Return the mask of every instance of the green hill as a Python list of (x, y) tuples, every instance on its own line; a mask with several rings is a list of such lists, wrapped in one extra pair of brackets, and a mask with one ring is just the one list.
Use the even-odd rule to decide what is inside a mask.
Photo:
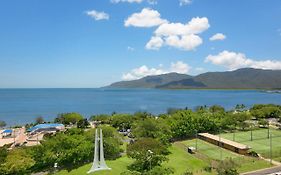
[(233, 71), (219, 72), (209, 72), (205, 73), (195, 76), (191, 76), (183, 74), (172, 73), (154, 76), (150, 76), (142, 78), (138, 80), (117, 82), (110, 85), (109, 88), (168, 88), (170, 89), (177, 88), (181, 89), (186, 88), (211, 89), (281, 89), (281, 70), (267, 70), (248, 68), (244, 68)]

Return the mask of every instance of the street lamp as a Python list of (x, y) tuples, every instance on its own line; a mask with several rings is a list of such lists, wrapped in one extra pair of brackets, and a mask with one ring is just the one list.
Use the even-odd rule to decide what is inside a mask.
[(149, 150), (148, 151), (149, 155), (150, 154), (149, 158), (150, 164), (150, 169), (148, 170), (151, 170), (151, 164), (153, 151)]
[(54, 167), (55, 171), (56, 172), (58, 165), (57, 163), (54, 163)]

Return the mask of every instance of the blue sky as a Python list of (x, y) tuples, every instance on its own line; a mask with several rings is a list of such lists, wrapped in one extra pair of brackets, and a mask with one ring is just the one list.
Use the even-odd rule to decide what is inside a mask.
[(144, 0), (97, 0), (1, 0), (0, 7), (0, 88), (43, 87), (100, 87), (116, 81), (134, 79), (149, 75), (172, 72), (185, 73), (195, 75), (203, 72), (232, 70), (244, 67), (250, 67), (268, 69), (281, 69), (281, 0), (217, 0), (213, 1), (207, 0), (186, 0), (180, 4), (180, 0), (159, 0), (155, 2)]

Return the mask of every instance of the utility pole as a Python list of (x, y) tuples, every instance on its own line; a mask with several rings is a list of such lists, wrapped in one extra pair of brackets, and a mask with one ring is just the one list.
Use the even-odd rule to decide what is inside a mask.
[(272, 164), (272, 134), (270, 134), (270, 164)]
[(221, 134), (219, 129), (219, 140), (220, 154), (220, 159), (222, 162), (222, 153), (221, 140)]
[(253, 141), (253, 131), (252, 133), (253, 128), (252, 130), (252, 124), (250, 128), (251, 128), (251, 141)]
[(196, 152), (198, 148), (198, 131), (196, 129)]
[(270, 136), (270, 131), (269, 122), (268, 125), (268, 132), (267, 136), (268, 134), (268, 140)]

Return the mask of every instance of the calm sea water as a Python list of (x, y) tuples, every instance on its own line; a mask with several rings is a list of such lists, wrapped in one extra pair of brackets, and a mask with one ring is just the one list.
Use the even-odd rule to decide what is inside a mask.
[(228, 109), (232, 108), (237, 104), (244, 104), (248, 107), (257, 103), (268, 103), (281, 104), (281, 94), (268, 93), (251, 90), (168, 90), (146, 89), (0, 89), (0, 120), (6, 121), (9, 125), (22, 124), (29, 122), (33, 122), (36, 117), (42, 116), (47, 120), (51, 120), (56, 117), (58, 113), (73, 112), (78, 112), (82, 114), (86, 117), (96, 114), (111, 114), (112, 112), (125, 113), (133, 113), (137, 111), (146, 111), (154, 114), (165, 113), (168, 108), (181, 108), (188, 107), (192, 109), (200, 105), (213, 105), (215, 104), (223, 106)]

